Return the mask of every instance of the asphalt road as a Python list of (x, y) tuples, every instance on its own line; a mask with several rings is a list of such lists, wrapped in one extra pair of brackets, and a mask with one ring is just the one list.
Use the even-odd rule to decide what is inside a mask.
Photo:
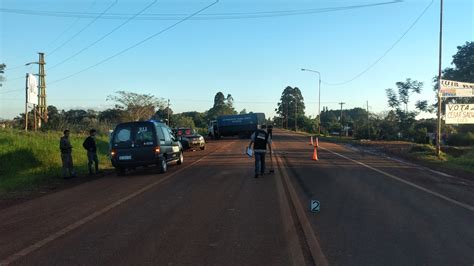
[[(319, 161), (311, 161), (312, 150), (308, 137), (277, 130), (274, 135), (275, 153), (275, 174), (253, 179), (253, 160), (245, 157), (243, 151), (249, 140), (227, 139), (209, 142), (205, 151), (186, 152), (184, 165), (172, 165), (166, 174), (159, 175), (156, 168), (139, 169), (122, 177), (108, 176), (7, 208), (0, 210), (0, 263), (18, 265), (131, 265), (299, 265), (326, 264), (349, 265), (474, 265), (474, 182), (446, 175), (415, 165), (368, 154), (331, 143), (320, 143)], [(317, 213), (308, 212), (311, 198), (321, 201), (321, 211)]]

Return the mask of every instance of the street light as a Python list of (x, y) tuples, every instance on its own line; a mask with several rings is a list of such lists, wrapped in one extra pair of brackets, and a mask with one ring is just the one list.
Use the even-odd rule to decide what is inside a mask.
[(321, 75), (319, 71), (312, 70), (310, 69), (306, 69), (302, 68), (301, 71), (305, 71), (317, 73), (319, 78), (318, 93), (318, 135), (322, 134), (321, 133), (321, 117), (320, 108), (321, 90)]

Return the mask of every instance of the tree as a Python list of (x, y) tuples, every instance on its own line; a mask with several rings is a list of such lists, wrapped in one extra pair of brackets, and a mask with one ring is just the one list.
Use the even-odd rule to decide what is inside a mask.
[(115, 108), (123, 110), (127, 112), (132, 120), (137, 121), (141, 121), (149, 119), (155, 114), (155, 109), (163, 109), (165, 105), (164, 101), (155, 97), (155, 96), (148, 94), (140, 94), (132, 92), (123, 91), (119, 91), (115, 93), (118, 95), (108, 95), (107, 100), (116, 102)]
[(237, 111), (234, 109), (233, 104), (233, 98), (229, 93), (226, 99), (223, 93), (221, 92), (217, 92), (214, 98), (214, 105), (210, 110), (209, 108), (207, 116), (208, 120), (213, 120), (217, 118), (218, 117), (216, 116), (237, 114)]
[(283, 91), (279, 102), (275, 111), (280, 117), (283, 121), (286, 128), (291, 128), (295, 129), (295, 122), (301, 120), (305, 115), (305, 109), (304, 100), (300, 90), (296, 87), (287, 86)]
[(240, 114), (247, 114), (247, 110), (245, 108), (238, 113)]
[(116, 108), (110, 108), (103, 111), (99, 112), (98, 117), (99, 121), (107, 123), (116, 124), (127, 121), (128, 119), (128, 114), (124, 110)]
[[(410, 96), (414, 93), (419, 94), (422, 89), (423, 83), (409, 78), (404, 82), (396, 82), (396, 86), (398, 87), (398, 94), (391, 88), (386, 89), (386, 92), (388, 100), (388, 105), (393, 109), (398, 121), (398, 126), (399, 130), (405, 138), (409, 138), (413, 132), (413, 124), (414, 124), (416, 115), (418, 115), (418, 111), (409, 111), (408, 106)], [(428, 105), (427, 101), (418, 101), (415, 105), (417, 110), (422, 111), (426, 111), (426, 108)]]
[(6, 65), (2, 63), (1, 65), (0, 63), (0, 87), (2, 87), (2, 84), (5, 79), (3, 75), (1, 74), (4, 74), (4, 71), (6, 67)]
[(181, 114), (176, 114), (178, 115), (173, 115), (172, 120), (171, 118), (172, 122), (171, 125), (176, 128), (180, 127), (195, 128), (195, 126), (194, 122), (191, 117), (185, 116)]

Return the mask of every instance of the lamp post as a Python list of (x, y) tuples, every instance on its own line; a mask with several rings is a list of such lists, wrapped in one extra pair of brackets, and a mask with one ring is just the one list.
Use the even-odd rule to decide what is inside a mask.
[(302, 68), (301, 71), (306, 71), (316, 73), (318, 74), (319, 81), (318, 88), (318, 135), (322, 134), (321, 133), (321, 115), (320, 108), (321, 90), (321, 75), (319, 71), (312, 70), (310, 69), (306, 69)]

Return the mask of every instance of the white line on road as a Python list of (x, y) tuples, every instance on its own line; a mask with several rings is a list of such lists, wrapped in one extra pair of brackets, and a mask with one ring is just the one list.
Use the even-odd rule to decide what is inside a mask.
[(8, 265), (14, 262), (20, 258), (28, 255), (60, 237), (65, 235), (70, 232), (91, 221), (114, 208), (131, 199), (141, 194), (155, 186), (168, 180), (172, 177), (198, 163), (204, 159), (211, 154), (221, 149), (225, 149), (236, 141), (233, 141), (226, 145), (222, 146), (218, 149), (214, 151), (209, 153), (190, 164), (150, 184), (127, 196), (122, 198), (111, 204), (69, 225), (62, 229), (39, 241), (19, 251), (0, 261), (0, 266)]
[(418, 189), (432, 195), (442, 199), (459, 206), (466, 209), (470, 211), (474, 211), (474, 206), (469, 205), (458, 201), (426, 188), (413, 183), (379, 169), (373, 167), (361, 162), (338, 153), (322, 147), (320, 145), (320, 148), (334, 154), (353, 162), (363, 166), (391, 178), (408, 185)]

